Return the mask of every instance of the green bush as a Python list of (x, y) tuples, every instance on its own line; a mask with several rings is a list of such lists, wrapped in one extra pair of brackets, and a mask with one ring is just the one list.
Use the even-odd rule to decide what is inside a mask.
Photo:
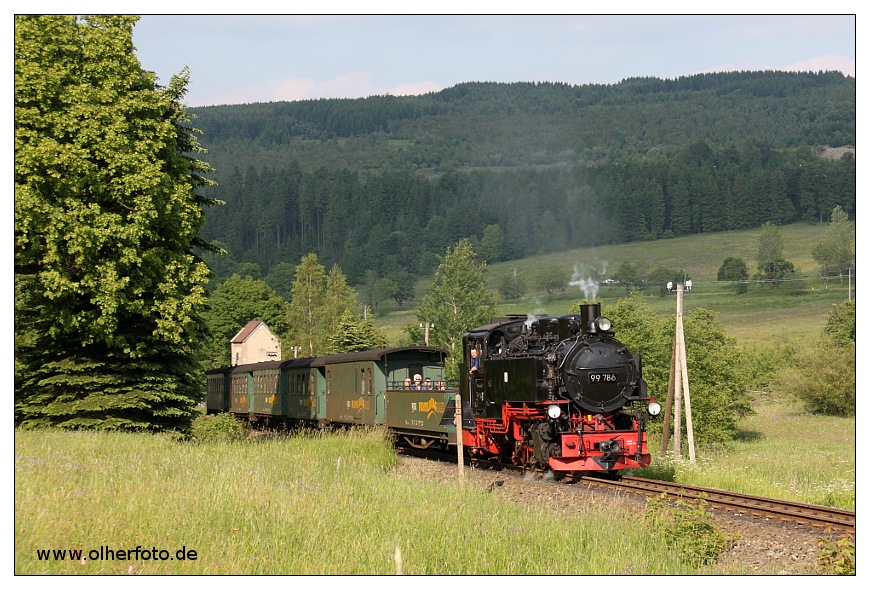
[(191, 435), (193, 440), (200, 442), (207, 442), (241, 440), (247, 437), (250, 429), (249, 425), (239, 420), (231, 413), (223, 413), (215, 415), (201, 415), (193, 421), (191, 429)]
[(856, 308), (854, 300), (850, 300), (838, 305), (834, 305), (834, 309), (827, 315), (824, 331), (824, 335), (836, 345), (845, 346), (856, 341)]
[(798, 346), (786, 339), (773, 345), (755, 346), (741, 350), (739, 358), (739, 371), (744, 376), (748, 389), (758, 391), (769, 391), (771, 386), (775, 379), (778, 372), (784, 367), (793, 365)]
[(819, 556), (819, 569), (821, 574), (836, 575), (855, 575), (856, 571), (855, 564), (855, 545), (853, 540), (846, 538), (838, 539), (821, 539), (819, 542), (820, 549)]
[(804, 403), (807, 411), (816, 414), (849, 417), (855, 416), (856, 386), (855, 307), (855, 302), (850, 300), (834, 307), (833, 311), (827, 315), (825, 328), (817, 342), (805, 346), (798, 351), (792, 363), (779, 372), (776, 382), (781, 391), (795, 396)]
[(856, 378), (855, 347), (854, 343), (847, 346), (832, 346), (827, 340), (801, 348), (796, 356), (793, 365), (783, 368), (777, 376), (775, 388), (785, 394), (791, 395), (803, 402), (807, 411), (816, 414), (847, 417), (855, 416), (856, 390)]
[(668, 502), (666, 493), (658, 498), (649, 499), (645, 519), (653, 533), (660, 536), (663, 542), (677, 553), (684, 562), (694, 567), (715, 563), (719, 555), (727, 549), (731, 541), (713, 523), (712, 515), (706, 510), (706, 503), (702, 500), (693, 506), (681, 500), (672, 504)]

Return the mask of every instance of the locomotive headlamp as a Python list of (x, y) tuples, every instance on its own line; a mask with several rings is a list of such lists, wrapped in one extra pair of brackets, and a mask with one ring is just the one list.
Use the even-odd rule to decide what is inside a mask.
[(657, 401), (653, 401), (648, 404), (648, 409), (647, 407), (648, 413), (652, 416), (656, 416), (660, 414), (661, 410), (661, 405)]
[(562, 411), (560, 406), (554, 404), (547, 407), (547, 411), (548, 415), (551, 419), (558, 419), (561, 415)]
[(612, 326), (612, 321), (608, 318), (604, 316), (599, 316), (595, 321), (596, 330), (599, 332), (605, 332), (610, 330)]

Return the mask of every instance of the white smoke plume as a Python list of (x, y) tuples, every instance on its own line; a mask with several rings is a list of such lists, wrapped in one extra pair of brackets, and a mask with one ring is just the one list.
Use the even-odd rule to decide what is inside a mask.
[(531, 328), (531, 324), (540, 317), (542, 317), (541, 315), (537, 314), (527, 314), (527, 318), (525, 322), (525, 324), (526, 328), (530, 329)]
[(588, 266), (579, 264), (574, 264), (572, 277), (569, 286), (577, 286), (583, 291), (585, 300), (594, 301), (597, 299), (601, 280), (606, 276), (607, 261), (596, 261), (592, 264)]

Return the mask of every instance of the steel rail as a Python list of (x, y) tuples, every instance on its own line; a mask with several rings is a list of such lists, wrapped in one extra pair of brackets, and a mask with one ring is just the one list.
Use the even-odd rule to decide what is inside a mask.
[(855, 533), (855, 512), (835, 508), (750, 495), (722, 490), (627, 476), (623, 476), (618, 480), (607, 480), (590, 476), (582, 476), (578, 481), (589, 484), (649, 495), (667, 494), (669, 497), (694, 501), (702, 500), (715, 509), (719, 508), (737, 514), (745, 514), (787, 522), (804, 524), (820, 528), (828, 528)]

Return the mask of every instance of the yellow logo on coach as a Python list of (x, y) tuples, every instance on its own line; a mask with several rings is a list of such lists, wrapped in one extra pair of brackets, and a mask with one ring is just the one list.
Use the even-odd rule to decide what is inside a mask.
[(437, 401), (433, 398), (431, 398), (427, 401), (422, 401), (417, 404), (418, 411), (427, 413), (427, 419), (432, 418), (436, 413), (440, 415), (445, 411), (446, 403), (442, 401)]
[(350, 407), (358, 413), (370, 410), (370, 401), (361, 397), (356, 400), (350, 400)]

